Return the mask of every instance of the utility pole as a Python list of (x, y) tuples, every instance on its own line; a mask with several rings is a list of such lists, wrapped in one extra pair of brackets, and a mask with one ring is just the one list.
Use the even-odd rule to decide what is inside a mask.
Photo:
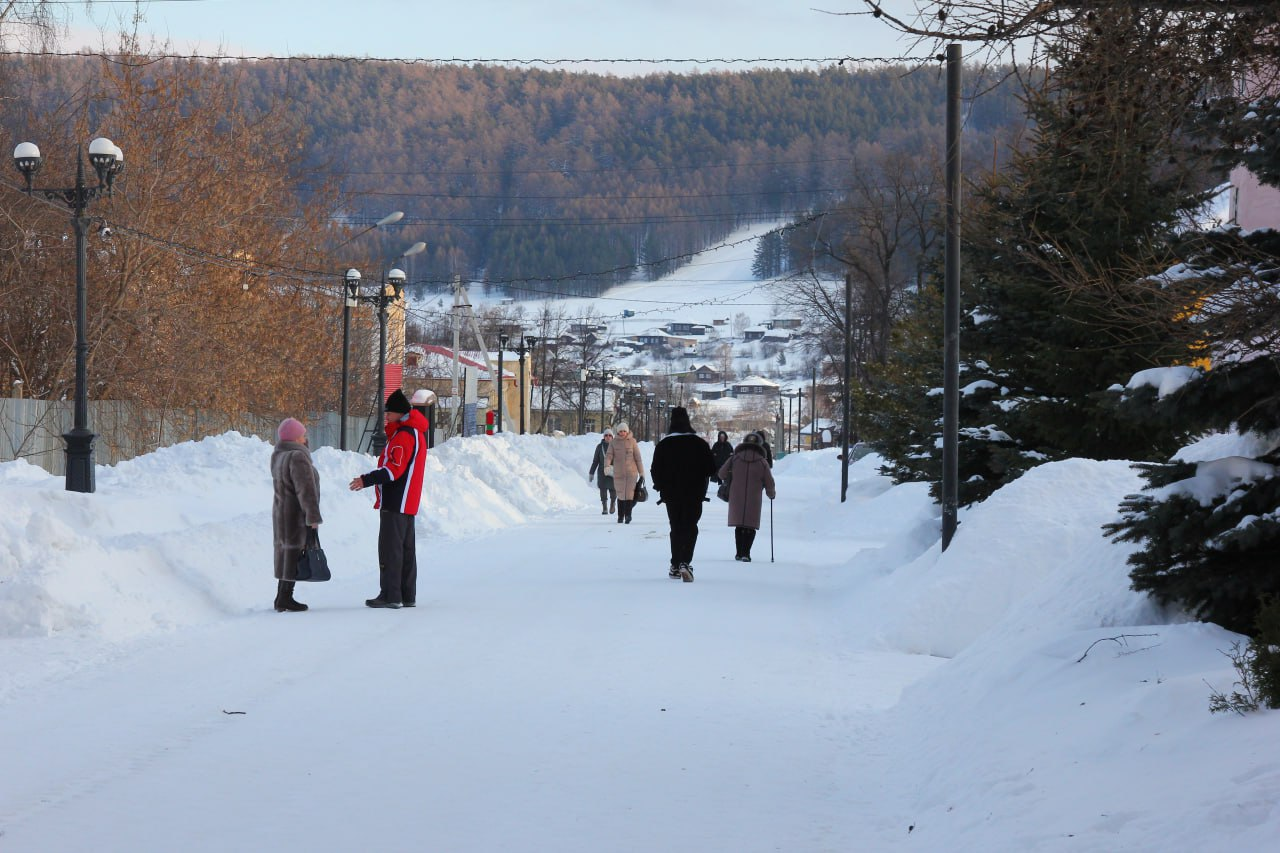
[(946, 187), (944, 301), (944, 383), (942, 482), (942, 550), (946, 551), (957, 528), (958, 498), (958, 466), (960, 279), (960, 101), (962, 58), (961, 45), (953, 43), (947, 46), (946, 173)]

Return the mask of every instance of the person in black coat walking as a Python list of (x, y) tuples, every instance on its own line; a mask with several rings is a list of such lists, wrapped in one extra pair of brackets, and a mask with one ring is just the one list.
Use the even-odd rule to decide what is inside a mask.
[[(711, 447), (717, 472), (732, 455), (734, 451), (734, 446), (728, 439), (726, 431), (719, 431), (716, 442)], [(713, 474), (711, 479), (717, 483), (722, 482), (717, 474)]]
[(669, 431), (656, 445), (650, 467), (651, 485), (661, 496), (660, 502), (666, 506), (670, 527), (670, 578), (679, 578), (686, 582), (693, 582), (692, 561), (698, 535), (698, 522), (701, 517), (709, 480), (717, 471), (710, 445), (694, 432), (686, 408), (676, 407), (671, 411)]
[(616, 508), (616, 492), (613, 477), (605, 474), (605, 458), (613, 436), (612, 429), (606, 428), (602, 436), (602, 440), (595, 450), (592, 463), (588, 475), (588, 482), (593, 482), (598, 486), (602, 508), (602, 514), (612, 514)]
[(772, 468), (774, 464), (774, 458), (771, 446), (768, 440), (768, 433), (765, 429), (756, 430), (754, 434), (758, 436), (760, 440), (760, 444), (764, 454), (768, 466)]

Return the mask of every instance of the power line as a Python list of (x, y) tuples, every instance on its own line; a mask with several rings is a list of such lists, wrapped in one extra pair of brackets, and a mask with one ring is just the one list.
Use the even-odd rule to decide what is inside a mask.
[(125, 66), (142, 67), (164, 60), (283, 62), (406, 65), (543, 65), (547, 66), (616, 64), (623, 65), (766, 65), (823, 64), (916, 65), (936, 62), (938, 58), (906, 55), (891, 56), (775, 57), (662, 57), (640, 58), (606, 57), (571, 58), (533, 57), (383, 57), (340, 55), (252, 55), (155, 53), (140, 55), (137, 61), (124, 60), (121, 55), (85, 49), (78, 51), (39, 50), (2, 50), (0, 55), (11, 56), (65, 58), (83, 58), (94, 57)]

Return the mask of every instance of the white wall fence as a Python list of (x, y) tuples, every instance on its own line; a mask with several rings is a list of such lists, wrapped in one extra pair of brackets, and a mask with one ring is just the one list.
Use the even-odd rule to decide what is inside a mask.
[[(274, 442), (278, 420), (251, 415), (230, 416), (196, 409), (166, 410), (144, 409), (130, 403), (111, 401), (90, 401), (89, 406), (89, 429), (97, 435), (94, 447), (94, 462), (99, 465), (109, 465), (167, 446), (233, 430)], [(0, 463), (21, 458), (58, 476), (65, 474), (65, 445), (62, 435), (73, 427), (73, 402), (0, 397)], [(300, 418), (307, 424), (310, 447), (340, 446), (338, 413), (329, 412)], [(351, 449), (368, 448), (367, 428), (371, 419), (353, 417), (348, 420), (348, 445)]]

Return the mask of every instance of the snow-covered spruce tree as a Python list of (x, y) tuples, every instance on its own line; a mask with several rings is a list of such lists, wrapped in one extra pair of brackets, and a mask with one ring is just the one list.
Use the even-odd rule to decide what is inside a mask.
[[(1174, 270), (1162, 290), (1180, 293), (1179, 301), (1198, 305), (1195, 335), (1211, 359), (1210, 367), (1173, 392), (1160, 396), (1154, 385), (1132, 380), (1123, 404), (1158, 424), (1203, 432), (1237, 433), (1242, 439), (1229, 445), (1230, 455), (1220, 458), (1202, 448), (1187, 448), (1170, 463), (1141, 465), (1148, 488), (1121, 503), (1121, 520), (1105, 528), (1114, 538), (1143, 544), (1130, 558), (1133, 588), (1152, 593), (1159, 601), (1184, 607), (1195, 616), (1246, 634), (1254, 633), (1261, 602), (1267, 596), (1280, 596), (1280, 345), (1280, 233), (1269, 229), (1248, 232), (1232, 228), (1187, 235), (1180, 247), (1186, 261)], [(1280, 137), (1267, 142), (1273, 157), (1280, 157)]]
[[(1181, 48), (1166, 16), (1144, 10), (1120, 9), (1100, 12), (1094, 25), (1068, 31), (1052, 50), (1056, 61), (1046, 85), (1028, 94), (1028, 110), (1035, 124), (1026, 146), (1013, 157), (1010, 166), (979, 189), (965, 217), (962, 266), (966, 315), (961, 335), (965, 404), (962, 416), (961, 501), (980, 500), (1035, 465), (1067, 457), (1163, 459), (1177, 446), (1178, 433), (1135, 425), (1105, 400), (1104, 390), (1143, 369), (1185, 356), (1168, 331), (1179, 319), (1146, 309), (1151, 296), (1147, 288), (1129, 286), (1136, 280), (1163, 270), (1173, 261), (1171, 238), (1205, 198), (1206, 178), (1182, 132), (1188, 107), (1196, 101), (1197, 83), (1168, 76)], [(900, 476), (937, 468), (941, 447), (925, 439), (929, 455), (889, 456)], [(1128, 321), (1135, 310), (1147, 319), (1139, 325)], [(940, 414), (940, 397), (931, 410)]]
[[(891, 359), (886, 365), (870, 365), (867, 379), (860, 388), (854, 410), (857, 429), (887, 461), (881, 471), (898, 482), (931, 481), (934, 498), (940, 498), (941, 462), (938, 450), (942, 432), (942, 365), (939, 357), (942, 345), (942, 295), (935, 276), (916, 298), (908, 318), (895, 328)], [(985, 484), (1002, 481), (1010, 457), (1019, 454), (1009, 437), (992, 428), (967, 426), (960, 432), (960, 501), (967, 504), (986, 496)], [(985, 377), (990, 374), (988, 364), (960, 364), (961, 385), (960, 416), (962, 424), (977, 423), (980, 411), (998, 391)]]

